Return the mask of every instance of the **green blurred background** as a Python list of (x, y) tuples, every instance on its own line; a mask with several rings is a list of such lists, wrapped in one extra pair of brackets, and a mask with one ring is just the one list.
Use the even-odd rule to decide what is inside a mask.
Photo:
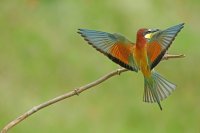
[(100, 30), (110, 32), (118, 32), (127, 36), (130, 40), (134, 41), (136, 32), (141, 27), (164, 29), (182, 22), (186, 23), (185, 27), (178, 36), (173, 44), (170, 48), (170, 53), (184, 53), (187, 57), (183, 59), (176, 59), (162, 62), (156, 69), (168, 79), (178, 85), (176, 91), (166, 100), (162, 102), (164, 110), (161, 112), (156, 104), (149, 104), (142, 102), (143, 90), (143, 78), (141, 73), (127, 72), (117, 77), (112, 78), (88, 91), (83, 93), (78, 97), (76, 96), (49, 107), (35, 114), (23, 122), (12, 129), (10, 133), (51, 133), (55, 132), (96, 133), (170, 133), (200, 133), (200, 64), (199, 60), (200, 54), (199, 50), (200, 48), (199, 38), (200, 32), (200, 0), (170, 0), (166, 1), (152, 0), (75, 0), (17, 0), (13, 1), (5, 0), (1, 0), (0, 3), (0, 128), (2, 128), (5, 124), (32, 107), (47, 100), (90, 82), (109, 72), (118, 68), (118, 66), (110, 61), (104, 56), (95, 50), (90, 46), (76, 33), (78, 28), (86, 28)]

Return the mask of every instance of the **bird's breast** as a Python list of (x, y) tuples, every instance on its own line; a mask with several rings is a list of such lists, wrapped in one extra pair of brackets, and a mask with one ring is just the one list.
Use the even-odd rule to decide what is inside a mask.
[(144, 76), (149, 76), (150, 75), (150, 71), (148, 63), (147, 52), (145, 48), (139, 49), (136, 48), (134, 52), (134, 56), (136, 60), (138, 68), (140, 68), (140, 69), (142, 72)]

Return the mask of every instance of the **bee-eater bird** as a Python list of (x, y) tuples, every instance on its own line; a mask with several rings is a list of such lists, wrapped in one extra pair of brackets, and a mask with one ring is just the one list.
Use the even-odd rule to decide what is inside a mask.
[(164, 78), (154, 70), (155, 67), (161, 60), (172, 43), (176, 36), (184, 26), (184, 22), (175, 26), (173, 26), (164, 30), (142, 28), (137, 31), (136, 39), (136, 43), (131, 42), (123, 36), (117, 33), (112, 34), (110, 33), (99, 31), (84, 29), (79, 29), (78, 33), (90, 44), (97, 50), (105, 55), (114, 62), (127, 69), (137, 72), (139, 69), (143, 73), (144, 79), (144, 90), (143, 101), (151, 103), (157, 102), (162, 111), (161, 101), (169, 96), (176, 87), (175, 85)]

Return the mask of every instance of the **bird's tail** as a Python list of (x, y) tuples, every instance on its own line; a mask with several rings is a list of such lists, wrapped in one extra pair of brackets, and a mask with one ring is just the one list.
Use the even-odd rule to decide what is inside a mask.
[(176, 87), (177, 86), (172, 83), (168, 81), (156, 72), (153, 69), (152, 72), (151, 77), (144, 77), (144, 92), (143, 101), (146, 102), (152, 103), (157, 102), (161, 110), (162, 110), (162, 105), (161, 107), (160, 101), (161, 101), (166, 98), (171, 94), (173, 90), (175, 90)]

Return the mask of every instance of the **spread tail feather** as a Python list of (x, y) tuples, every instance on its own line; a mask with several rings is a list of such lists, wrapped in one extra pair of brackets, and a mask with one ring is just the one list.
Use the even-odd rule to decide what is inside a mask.
[(157, 102), (161, 110), (162, 110), (162, 105), (161, 107), (160, 101), (161, 101), (169, 96), (176, 87), (176, 85), (175, 85), (164, 78), (156, 72), (153, 69), (152, 71), (152, 76), (147, 78), (146, 76), (144, 79), (144, 95), (143, 100), (144, 102), (148, 102), (152, 103)]

